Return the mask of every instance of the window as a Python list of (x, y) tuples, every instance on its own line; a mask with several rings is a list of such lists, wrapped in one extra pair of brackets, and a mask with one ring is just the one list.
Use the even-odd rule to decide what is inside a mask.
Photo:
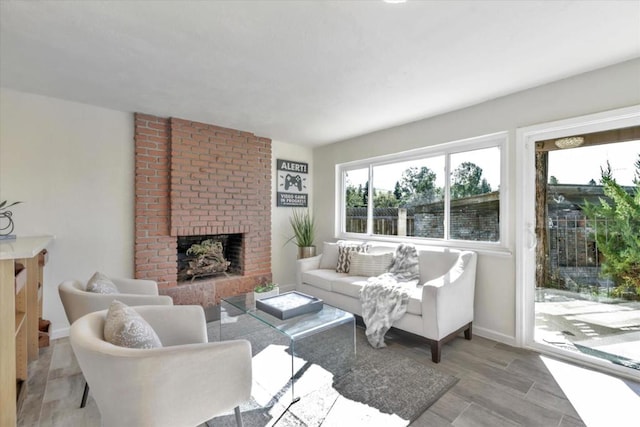
[(506, 132), (396, 154), (339, 165), (341, 204), (340, 234), (344, 237), (374, 236), (383, 238), (404, 237), (419, 239), (456, 240), (483, 242), (495, 244), (501, 241), (500, 236), (504, 234), (501, 216), (505, 202), (500, 190), (505, 162)]
[(345, 185), (345, 197), (346, 203), (349, 208), (348, 216), (345, 225), (345, 231), (352, 233), (367, 233), (368, 208), (368, 189), (369, 173), (368, 169), (357, 169), (355, 170), (345, 171), (344, 175)]

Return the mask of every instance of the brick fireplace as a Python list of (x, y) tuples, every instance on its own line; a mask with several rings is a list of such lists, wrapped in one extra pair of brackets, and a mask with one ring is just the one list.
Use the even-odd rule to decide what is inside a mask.
[[(247, 132), (174, 118), (165, 118), (135, 113), (135, 277), (156, 280), (162, 293), (172, 296), (176, 304), (199, 304), (206, 307), (216, 304), (222, 297), (250, 291), (258, 284), (271, 279), (271, 140)], [(182, 282), (178, 281), (178, 239), (188, 237), (195, 240), (217, 235), (224, 240), (234, 235), (233, 241), (241, 240), (240, 248), (233, 250), (236, 266), (233, 272)]]

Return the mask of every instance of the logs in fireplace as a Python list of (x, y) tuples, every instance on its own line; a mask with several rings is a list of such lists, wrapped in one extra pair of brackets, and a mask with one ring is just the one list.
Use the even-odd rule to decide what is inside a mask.
[(197, 236), (178, 236), (178, 282), (187, 282), (222, 275), (242, 274), (242, 234), (231, 234), (227, 235)]

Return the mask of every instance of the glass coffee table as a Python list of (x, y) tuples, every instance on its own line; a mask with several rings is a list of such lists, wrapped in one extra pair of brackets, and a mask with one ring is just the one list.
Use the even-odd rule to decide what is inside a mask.
[(254, 384), (252, 393), (261, 406), (267, 406), (277, 400), (290, 406), (307, 393), (314, 384), (334, 380), (349, 372), (355, 363), (356, 352), (355, 333), (355, 319), (352, 314), (324, 303), (319, 312), (303, 314), (284, 320), (256, 308), (253, 292), (221, 299), (220, 308), (220, 340), (226, 340), (244, 338), (252, 342)]

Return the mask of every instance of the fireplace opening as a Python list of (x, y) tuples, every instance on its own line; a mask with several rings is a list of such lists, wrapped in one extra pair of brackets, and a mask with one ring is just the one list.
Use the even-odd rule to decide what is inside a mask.
[(191, 282), (202, 279), (206, 279), (218, 276), (243, 275), (242, 255), (243, 249), (243, 234), (237, 234), (202, 235), (194, 236), (178, 236), (177, 248), (178, 282)]

